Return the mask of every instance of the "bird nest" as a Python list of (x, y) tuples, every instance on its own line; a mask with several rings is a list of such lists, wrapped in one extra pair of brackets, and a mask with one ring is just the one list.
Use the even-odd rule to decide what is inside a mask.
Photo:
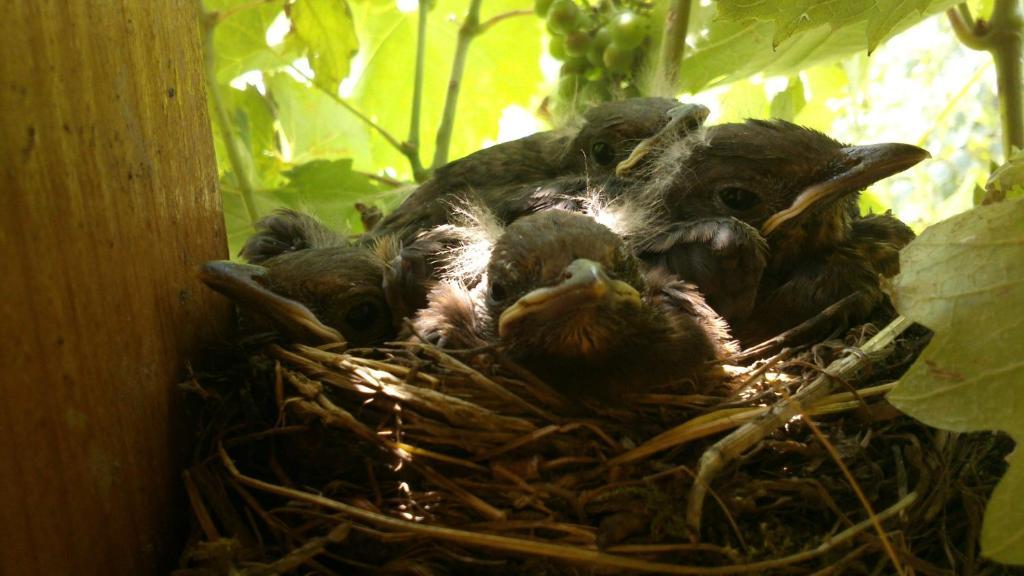
[(414, 340), (364, 350), (275, 343), (234, 355), (234, 364), (194, 376), (185, 386), (201, 401), (196, 459), (184, 476), (195, 526), (178, 574), (576, 574), (580, 573), (769, 574), (960, 574), (1006, 570), (976, 556), (982, 511), (1012, 445), (1006, 437), (990, 434), (958, 435), (932, 430), (900, 414), (885, 401), (885, 394), (927, 342), (928, 332), (899, 319), (881, 329), (867, 323), (841, 337), (798, 348), (763, 347), (733, 360), (722, 380), (705, 383), (695, 395), (692, 383), (673, 384), (611, 404), (565, 398), (505, 358), (498, 349), (445, 350)]

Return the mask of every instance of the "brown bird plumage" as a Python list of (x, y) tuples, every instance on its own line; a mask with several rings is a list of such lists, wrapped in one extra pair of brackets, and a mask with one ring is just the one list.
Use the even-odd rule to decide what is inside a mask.
[(418, 251), (407, 259), (397, 242), (384, 237), (371, 247), (354, 246), (311, 216), (290, 210), (280, 210), (256, 223), (257, 232), (248, 240), (241, 253), (251, 264), (222, 261), (207, 262), (200, 270), (200, 277), (207, 285), (231, 298), (243, 311), (242, 324), (248, 331), (275, 330), (292, 339), (306, 342), (345, 341), (355, 346), (376, 344), (396, 336), (402, 319), (425, 305), (431, 281), (417, 276), (413, 264), (423, 256)]
[[(705, 287), (700, 276), (678, 265), (688, 259), (675, 257), (674, 251), (692, 252), (691, 244), (674, 245), (671, 239), (678, 226), (692, 227), (717, 222), (729, 229), (729, 250), (749, 254), (760, 252), (766, 241), (767, 250), (754, 301), (728, 303), (728, 309), (749, 312), (745, 314), (729, 314), (735, 333), (747, 342), (768, 338), (808, 318), (846, 296), (860, 290), (865, 295), (849, 314), (861, 320), (882, 299), (877, 275), (894, 271), (895, 252), (914, 236), (906, 226), (891, 216), (860, 217), (856, 194), (874, 182), (910, 167), (929, 156), (925, 150), (905, 144), (846, 146), (821, 133), (786, 122), (750, 120), (744, 123), (719, 125), (673, 144), (660, 154), (649, 182), (642, 194), (645, 203), (662, 207), (663, 234), (647, 240), (645, 258), (667, 263), (670, 270)], [(722, 306), (715, 290), (708, 290), (709, 303)], [(748, 285), (748, 278), (758, 273), (754, 265), (739, 285)]]
[(728, 332), (723, 322), (704, 302), (694, 287), (664, 274), (644, 275), (640, 263), (617, 234), (586, 216), (558, 209), (522, 217), (508, 226), (494, 244), (484, 281), (472, 291), (447, 284), (432, 294), (431, 306), (416, 319), (418, 328), (451, 346), (462, 347), (496, 342), (516, 360), (550, 384), (568, 394), (609, 397), (683, 379), (695, 380), (712, 369), (708, 363), (724, 354), (728, 347)]
[(529, 188), (521, 185), (577, 175), (597, 182), (614, 173), (616, 166), (628, 157), (637, 145), (663, 131), (684, 132), (699, 126), (707, 115), (707, 109), (700, 105), (682, 104), (671, 98), (636, 98), (627, 100), (608, 102), (593, 107), (583, 115), (583, 126), (540, 133), (484, 149), (442, 167), (393, 212), (385, 217), (369, 236), (395, 235), (408, 242), (417, 232), (448, 222), (452, 205), (457, 199), (469, 197), (473, 203), (487, 207), (505, 223), (536, 209)]
[[(877, 275), (892, 274), (898, 263), (896, 252), (914, 236), (907, 226), (890, 215), (860, 217), (856, 194), (870, 184), (907, 168), (927, 157), (925, 150), (905, 144), (846, 146), (821, 133), (786, 122), (751, 120), (743, 123), (722, 124), (662, 142), (660, 147), (647, 153), (648, 166), (629, 179), (610, 178), (601, 185), (604, 194), (644, 206), (647, 223), (629, 237), (629, 244), (649, 267), (664, 270), (699, 287), (709, 304), (732, 324), (735, 333), (748, 343), (772, 336), (803, 321), (850, 294), (863, 291), (860, 301), (849, 310), (851, 319), (863, 319), (882, 298)], [(574, 207), (594, 184), (584, 178), (566, 178), (533, 187), (533, 201)]]
[[(660, 131), (691, 130), (705, 119), (708, 110), (698, 105), (683, 105), (672, 99), (648, 98), (601, 104), (586, 112), (581, 128), (547, 132), (492, 147), (446, 165), (359, 243), (357, 248), (311, 216), (289, 210), (280, 210), (257, 223), (257, 231), (247, 242), (240, 255), (256, 267), (216, 261), (205, 265), (200, 275), (206, 283), (260, 316), (272, 319), (278, 330), (305, 341), (338, 339), (338, 330), (353, 343), (374, 343), (393, 336), (400, 320), (426, 305), (425, 294), (434, 285), (434, 254), (442, 250), (443, 238), (433, 235), (417, 238), (419, 233), (448, 221), (455, 201), (469, 194), (509, 220), (545, 206), (546, 199), (533, 200), (529, 191), (518, 197), (505, 196), (508, 185), (554, 178), (563, 174), (610, 175), (616, 164), (626, 158), (636, 144)], [(374, 310), (372, 322), (345, 320), (352, 297), (360, 302), (357, 312), (369, 306)], [(378, 319), (376, 309), (383, 305), (391, 322)], [(376, 297), (377, 290), (383, 290), (383, 301)]]

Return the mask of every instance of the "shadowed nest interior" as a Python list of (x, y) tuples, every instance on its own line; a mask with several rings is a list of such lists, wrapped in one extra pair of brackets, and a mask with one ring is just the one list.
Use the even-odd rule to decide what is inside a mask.
[[(871, 323), (815, 345), (781, 350), (727, 369), (728, 378), (702, 386), (703, 394), (673, 383), (612, 405), (565, 399), (491, 349), (445, 351), (416, 341), (352, 350), (284, 344), (239, 348), (184, 384), (198, 407), (195, 460), (184, 476), (194, 523), (178, 574), (734, 574), (984, 574), (1023, 573), (982, 560), (977, 545), (984, 506), (1013, 444), (1006, 436), (991, 434), (956, 435), (927, 428), (888, 406), (883, 396), (929, 340), (926, 329), (896, 322), (881, 331)], [(686, 511), (703, 453), (724, 454), (718, 474), (709, 479), (697, 537)], [(722, 446), (720, 441), (739, 426), (767, 419), (783, 403), (796, 413), (780, 411), (751, 445)], [(819, 392), (797, 404), (792, 397), (815, 386)]]

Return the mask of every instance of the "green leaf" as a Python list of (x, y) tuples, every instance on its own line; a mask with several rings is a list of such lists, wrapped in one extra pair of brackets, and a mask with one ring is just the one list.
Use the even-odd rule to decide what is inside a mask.
[[(285, 2), (283, 0), (240, 10), (218, 24), (214, 31), (214, 50), (217, 62), (217, 80), (225, 85), (234, 78), (250, 70), (276, 69), (287, 64), (300, 56), (299, 46), (294, 43), (285, 42), (275, 47), (268, 46), (266, 42), (266, 32), (276, 17), (282, 12)], [(252, 4), (250, 0), (204, 0), (204, 7), (210, 11), (230, 9), (240, 5)]]
[[(469, 48), (456, 114), (450, 159), (461, 157), (479, 149), (486, 140), (496, 140), (503, 109), (514, 104), (530, 109), (536, 106), (543, 81), (539, 64), (543, 21), (532, 14), (504, 19), (473, 40)], [(361, 110), (373, 114), (376, 121), (398, 139), (405, 140), (409, 132), (415, 57), (417, 13), (398, 12), (394, 2), (361, 2), (352, 4), (362, 43), (362, 57), (366, 66), (353, 92), (352, 103)], [(429, 13), (425, 59), (426, 63), (420, 132), (420, 158), (428, 165), (432, 157), (448, 87), (459, 27), (467, 11), (468, 1), (442, 1)], [(411, 173), (406, 158), (375, 133), (372, 137), (372, 155), (378, 167), (393, 167), (401, 176)], [(525, 7), (522, 0), (489, 0), (482, 5), (481, 21)]]
[(1007, 162), (993, 170), (985, 186), (985, 191), (982, 202), (986, 203), (1008, 199), (1016, 199), (1024, 197), (1024, 152), (1015, 150)]
[(365, 175), (352, 171), (352, 159), (341, 159), (337, 160), (316, 160), (298, 165), (284, 173), (289, 183), (270, 194), (282, 206), (297, 209), (312, 213), (330, 226), (339, 229), (354, 231), (360, 228), (359, 215), (355, 208), (356, 202), (371, 202), (380, 190), (379, 186)]
[(867, 50), (869, 54), (895, 29), (905, 20), (910, 20), (915, 23), (924, 17), (929, 6), (931, 0), (875, 0), (871, 5), (866, 28), (867, 42)]
[[(933, 329), (936, 334), (930, 344), (887, 398), (898, 408), (929, 425), (961, 432), (998, 429), (1007, 432), (1019, 443), (1024, 437), (1024, 361), (1020, 355), (1024, 347), (1024, 234), (1024, 199), (978, 207), (927, 229), (901, 253), (901, 273), (893, 280), (891, 290), (895, 305), (902, 314)], [(1024, 508), (1018, 504), (1024, 497), (1024, 467), (1018, 451), (988, 504), (982, 530), (982, 554), (1000, 562), (1024, 564)]]
[(867, 190), (859, 194), (858, 203), (861, 214), (878, 214), (885, 213), (889, 208), (879, 199), (877, 195), (869, 190)]
[(815, 0), (763, 0), (755, 2), (748, 0), (718, 0), (718, 15), (724, 20), (744, 21), (753, 19), (767, 21), (773, 23), (772, 48), (777, 47), (784, 41), (794, 35), (825, 25), (834, 31), (854, 23), (866, 20), (873, 1), (867, 0), (825, 1)]
[(237, 136), (248, 151), (252, 162), (251, 168), (255, 185), (261, 188), (277, 186), (281, 181), (280, 168), (280, 157), (274, 132), (274, 119), (268, 102), (256, 89), (250, 86), (243, 91), (222, 88), (222, 97)]
[[(227, 178), (222, 178), (220, 185), (222, 205), (228, 237), (229, 253), (233, 258), (239, 253), (246, 240), (253, 234), (254, 230), (240, 193), (236, 189), (233, 181)], [(265, 191), (260, 191), (252, 195), (257, 215), (266, 215), (276, 208), (285, 206), (280, 201)]]
[(374, 159), (370, 156), (368, 126), (320, 89), (296, 80), (287, 74), (276, 74), (266, 79), (267, 92), (276, 106), (278, 120), (285, 139), (288, 152), (286, 159), (295, 165), (318, 159), (333, 159), (349, 157), (365, 170), (374, 171)]
[(831, 99), (842, 99), (847, 96), (850, 88), (847, 73), (842, 65), (833, 64), (817, 66), (801, 73), (801, 77), (804, 79), (805, 91), (810, 97), (794, 119), (796, 123), (823, 131), (830, 131), (840, 111), (828, 105)]
[(760, 83), (755, 83), (748, 80), (742, 80), (729, 86), (727, 91), (723, 94), (719, 102), (722, 113), (718, 118), (718, 122), (740, 122), (748, 118), (762, 118), (768, 115), (770, 108), (764, 85)]
[[(354, 205), (358, 202), (382, 204), (385, 209), (392, 208), (403, 199), (405, 194), (382, 190), (378, 184), (363, 174), (353, 171), (352, 159), (317, 160), (294, 166), (282, 174), (288, 180), (282, 187), (272, 190), (262, 190), (253, 195), (257, 213), (262, 216), (278, 208), (291, 208), (313, 214), (330, 227), (340, 231), (352, 232), (361, 230), (361, 219)], [(223, 207), (228, 233), (229, 250), (231, 254), (238, 254), (245, 242), (253, 233), (254, 229), (242, 202), (240, 194), (233, 190), (234, 183), (224, 178), (221, 183)]]
[(695, 47), (681, 63), (680, 76), (683, 90), (694, 93), (706, 87), (725, 83), (756, 74), (773, 75), (790, 75), (818, 63), (833, 62), (856, 52), (869, 49), (916, 23), (955, 4), (955, 0), (894, 0), (895, 7), (887, 0), (849, 0), (844, 2), (809, 0), (719, 0), (716, 4), (719, 15), (705, 29), (699, 31)]
[(295, 166), (284, 173), (288, 180), (287, 184), (280, 189), (284, 192), (300, 194), (310, 196), (325, 195), (338, 195), (357, 198), (369, 193), (376, 192), (379, 188), (371, 179), (366, 176), (353, 171), (351, 159), (329, 160), (316, 160)]
[[(280, 156), (274, 132), (274, 120), (269, 103), (256, 89), (251, 86), (242, 91), (225, 86), (219, 86), (222, 102), (227, 112), (233, 136), (242, 145), (244, 152), (241, 159), (243, 163), (242, 169), (249, 174), (256, 188), (274, 187), (282, 183)], [(219, 175), (231, 185), (236, 187), (237, 181), (234, 172), (235, 168), (230, 161), (220, 123), (216, 121), (212, 123), (215, 150)], [(215, 116), (211, 111), (211, 117)]]
[(789, 77), (786, 89), (780, 92), (773, 97), (770, 108), (770, 116), (774, 118), (778, 118), (789, 121), (793, 121), (797, 114), (802, 110), (806, 103), (803, 83), (798, 75)]
[(289, 10), (294, 32), (307, 46), (310, 65), (316, 75), (315, 82), (333, 92), (337, 90), (339, 84), (349, 73), (350, 61), (357, 51), (359, 46), (355, 31), (352, 13), (346, 0), (296, 0)]

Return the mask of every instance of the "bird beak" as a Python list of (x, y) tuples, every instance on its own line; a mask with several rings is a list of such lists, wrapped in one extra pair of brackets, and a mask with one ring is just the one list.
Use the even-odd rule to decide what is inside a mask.
[(300, 303), (277, 294), (267, 289), (258, 279), (265, 276), (268, 270), (264, 267), (225, 261), (211, 261), (204, 264), (198, 272), (198, 277), (210, 288), (226, 296), (239, 305), (269, 317), (284, 328), (287, 333), (305, 341), (332, 343), (336, 342), (345, 343), (345, 338), (336, 330), (321, 323), (307, 307)]
[(629, 157), (618, 164), (616, 168), (616, 176), (623, 176), (638, 164), (649, 152), (657, 147), (660, 143), (673, 140), (699, 129), (707, 118), (710, 112), (708, 108), (702, 105), (693, 103), (684, 103), (670, 109), (666, 114), (669, 118), (668, 123), (654, 135), (641, 141), (633, 150)]
[(498, 321), (499, 336), (504, 337), (524, 320), (529, 318), (545, 321), (557, 321), (583, 307), (591, 307), (602, 302), (639, 304), (641, 299), (636, 289), (624, 282), (610, 278), (599, 263), (585, 259), (576, 259), (565, 269), (564, 278), (559, 284), (534, 290), (521, 297), (501, 314)]
[(784, 223), (795, 218), (813, 206), (821, 204), (864, 189), (875, 182), (905, 170), (931, 156), (927, 151), (912, 145), (897, 143), (845, 147), (840, 150), (840, 165), (845, 168), (838, 174), (823, 182), (815, 183), (800, 193), (789, 207), (771, 216), (761, 227), (761, 234), (766, 237)]

